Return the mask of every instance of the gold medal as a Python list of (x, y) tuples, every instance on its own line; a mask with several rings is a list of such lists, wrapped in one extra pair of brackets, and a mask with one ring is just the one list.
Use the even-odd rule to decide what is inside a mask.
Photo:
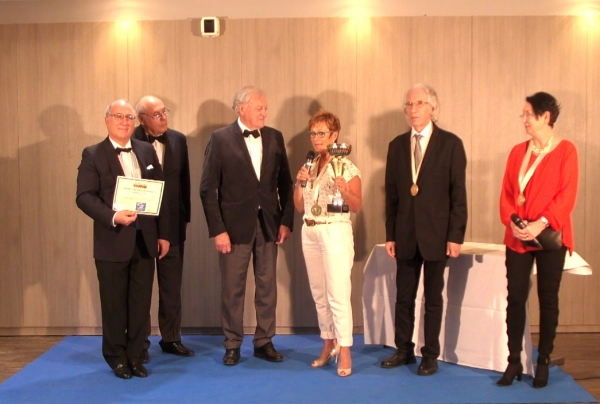
[(526, 200), (524, 194), (522, 193), (520, 193), (517, 198), (517, 202), (518, 206), (523, 206)]
[(321, 214), (322, 210), (321, 206), (317, 204), (316, 204), (311, 207), (311, 213), (315, 216), (319, 216)]
[(413, 184), (411, 187), (410, 192), (412, 196), (416, 196), (418, 194), (419, 190), (419, 188), (417, 184)]

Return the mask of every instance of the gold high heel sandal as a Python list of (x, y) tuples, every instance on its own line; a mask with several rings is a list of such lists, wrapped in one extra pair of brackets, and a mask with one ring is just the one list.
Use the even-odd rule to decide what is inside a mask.
[[(321, 359), (317, 359), (315, 360), (311, 363), (311, 367), (316, 368), (324, 367), (324, 366), (328, 365), (332, 357), (333, 352), (335, 352), (335, 348), (330, 352), (329, 352), (326, 358), (322, 360)], [(322, 348), (325, 349), (325, 348), (326, 347)]]
[[(351, 375), (352, 371), (351, 367), (347, 368), (341, 368), (338, 366), (337, 372), (339, 377), (346, 377)], [(331, 356), (335, 357), (335, 361), (336, 365), (338, 363), (338, 359), (340, 355), (341, 351), (341, 347), (337, 344), (333, 350), (332, 349)]]
[(311, 363), (311, 367), (316, 368), (324, 367), (324, 366), (328, 365), (332, 356), (330, 353), (324, 360), (317, 359), (315, 360)]

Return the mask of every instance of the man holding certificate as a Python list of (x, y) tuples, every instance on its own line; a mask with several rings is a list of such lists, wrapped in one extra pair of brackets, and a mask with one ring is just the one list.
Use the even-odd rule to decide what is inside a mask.
[[(104, 115), (109, 137), (99, 143), (83, 149), (81, 164), (78, 169), (76, 203), (80, 209), (94, 220), (94, 256), (98, 278), (101, 303), (103, 334), (102, 351), (105, 359), (117, 377), (127, 379), (133, 376), (146, 377), (148, 373), (142, 362), (148, 315), (150, 309), (155, 257), (161, 258), (166, 255), (169, 249), (167, 238), (169, 218), (167, 212), (161, 207), (158, 216), (146, 212), (145, 206), (160, 204), (162, 196), (162, 187), (154, 187), (144, 180), (153, 180), (152, 185), (163, 180), (163, 172), (153, 147), (147, 143), (131, 139), (135, 121), (134, 108), (124, 100), (117, 100), (110, 104)], [(137, 200), (129, 210), (116, 209), (113, 201), (124, 201)], [(128, 181), (119, 181), (123, 176)], [(117, 187), (118, 182), (126, 185)]]

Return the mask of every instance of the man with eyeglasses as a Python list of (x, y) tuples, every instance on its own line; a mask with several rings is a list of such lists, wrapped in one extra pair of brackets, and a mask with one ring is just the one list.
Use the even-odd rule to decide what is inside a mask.
[(223, 364), (227, 366), (237, 365), (240, 359), (240, 349), (244, 336), (243, 319), (247, 272), (252, 256), (256, 288), (255, 301), (257, 324), (253, 340), (254, 356), (272, 362), (282, 362), (283, 356), (273, 347), (272, 338), (275, 334), (277, 293), (276, 269), (278, 246), (290, 236), (293, 225), (293, 186), (282, 132), (264, 125), (267, 115), (267, 102), (265, 94), (259, 88), (248, 86), (241, 89), (234, 97), (233, 108), (239, 117), (235, 122), (212, 133), (206, 150), (200, 189), (200, 194), (209, 230), (209, 237), (213, 238), (218, 252), (221, 277), (221, 314), (223, 330), (225, 336)]
[(121, 99), (110, 104), (105, 113), (105, 121), (108, 132), (107, 138), (98, 144), (87, 147), (83, 150), (81, 163), (78, 169), (76, 201), (78, 207), (94, 221), (94, 255), (98, 278), (102, 317), (102, 353), (117, 378), (129, 379), (133, 376), (147, 377), (148, 373), (143, 364), (143, 349), (146, 336), (148, 314), (150, 310), (155, 257), (163, 258), (169, 251), (168, 230), (169, 222), (168, 211), (162, 206), (158, 217), (139, 214), (132, 211), (113, 211), (113, 200), (118, 176), (156, 180), (164, 180), (163, 173), (155, 151), (149, 144), (131, 138), (135, 123), (135, 111), (127, 101)]
[(416, 362), (413, 338), (415, 314), (415, 299), (421, 271), (423, 265), (425, 307), (424, 332), (424, 345), (421, 349), (422, 359), (417, 375), (426, 376), (435, 374), (438, 368), (437, 359), (440, 354), (439, 334), (441, 327), (443, 305), (444, 271), (448, 257), (458, 257), (463, 242), (467, 224), (466, 169), (466, 156), (462, 141), (459, 137), (438, 127), (435, 123), (439, 113), (439, 104), (436, 91), (428, 85), (418, 83), (408, 91), (404, 105), (404, 113), (412, 129), (390, 141), (387, 158), (385, 179), (386, 201), (386, 250), (389, 256), (396, 260), (397, 268), (396, 284), (397, 292), (395, 311), (395, 342), (397, 350), (392, 356), (380, 362), (383, 368), (392, 368)]
[[(181, 295), (184, 249), (184, 243), (186, 239), (186, 229), (191, 217), (190, 186), (190, 174), (187, 141), (185, 135), (168, 127), (168, 119), (169, 111), (160, 99), (150, 94), (141, 98), (136, 105), (136, 110), (140, 124), (134, 131), (132, 138), (151, 143), (155, 150), (163, 170), (165, 181), (162, 204), (168, 211), (171, 220), (168, 237), (170, 248), (168, 254), (156, 262), (159, 297), (158, 322), (162, 338), (159, 344), (163, 352), (186, 357), (194, 356), (195, 352), (181, 343), (181, 324), (182, 318)], [(150, 360), (148, 349), (151, 343), (147, 337), (145, 344), (144, 353), (146, 363)], [(148, 317), (148, 336), (150, 333), (150, 317)]]

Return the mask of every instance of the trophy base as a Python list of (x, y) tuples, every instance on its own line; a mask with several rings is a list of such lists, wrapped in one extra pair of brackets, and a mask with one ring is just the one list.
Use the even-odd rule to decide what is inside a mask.
[(349, 206), (346, 204), (339, 205), (337, 204), (327, 204), (327, 212), (330, 213), (349, 213)]

